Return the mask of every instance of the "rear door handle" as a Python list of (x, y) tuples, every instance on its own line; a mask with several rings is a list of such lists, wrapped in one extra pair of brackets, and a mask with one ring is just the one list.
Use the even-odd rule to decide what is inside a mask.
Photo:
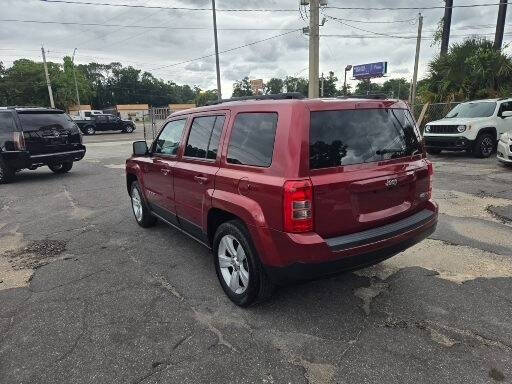
[(166, 176), (170, 173), (171, 170), (170, 169), (162, 168), (161, 171), (162, 174)]
[(200, 184), (204, 184), (208, 181), (208, 177), (204, 176), (202, 176), (196, 175), (195, 177), (194, 175), (194, 180), (198, 182)]

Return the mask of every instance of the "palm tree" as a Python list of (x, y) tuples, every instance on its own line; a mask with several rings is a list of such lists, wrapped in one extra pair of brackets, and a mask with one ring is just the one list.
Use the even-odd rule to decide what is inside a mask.
[(469, 100), (479, 98), (504, 96), (510, 94), (512, 83), (512, 59), (501, 51), (493, 49), (493, 44), (490, 40), (470, 38), (461, 43), (453, 44), (447, 54), (438, 56), (429, 64), (429, 74), (419, 89), (420, 97), (426, 102), (443, 102)]

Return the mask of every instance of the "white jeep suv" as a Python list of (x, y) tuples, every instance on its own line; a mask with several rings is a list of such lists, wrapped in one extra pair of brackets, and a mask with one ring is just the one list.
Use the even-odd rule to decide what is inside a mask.
[(439, 154), (442, 150), (455, 151), (465, 150), (481, 158), (488, 157), (495, 151), (500, 136), (504, 133), (512, 130), (512, 98), (508, 99), (497, 99), (479, 100), (461, 103), (451, 110), (445, 118), (428, 123), (425, 127), (424, 136), (427, 152), (431, 154)]

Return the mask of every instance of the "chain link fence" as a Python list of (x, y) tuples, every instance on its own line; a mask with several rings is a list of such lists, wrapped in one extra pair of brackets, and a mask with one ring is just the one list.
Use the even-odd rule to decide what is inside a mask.
[(438, 120), (444, 118), (453, 108), (459, 104), (459, 102), (451, 102), (449, 103), (431, 103), (416, 105), (414, 107), (414, 116), (420, 128), (422, 133), (425, 125), (432, 121)]

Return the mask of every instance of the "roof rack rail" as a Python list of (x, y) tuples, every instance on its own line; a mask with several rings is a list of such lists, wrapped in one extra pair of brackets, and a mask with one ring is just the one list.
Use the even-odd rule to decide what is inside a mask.
[(256, 100), (274, 100), (297, 99), (305, 99), (304, 95), (298, 92), (286, 92), (288, 93), (271, 94), (263, 95), (247, 96), (237, 97), (233, 97), (229, 99), (224, 99), (207, 103), (206, 105), (215, 105), (233, 101)]
[(348, 99), (352, 98), (363, 99), (380, 100), (384, 100), (388, 99), (387, 95), (383, 94), (370, 94), (366, 95), (354, 95), (340, 96), (336, 98), (343, 99)]

